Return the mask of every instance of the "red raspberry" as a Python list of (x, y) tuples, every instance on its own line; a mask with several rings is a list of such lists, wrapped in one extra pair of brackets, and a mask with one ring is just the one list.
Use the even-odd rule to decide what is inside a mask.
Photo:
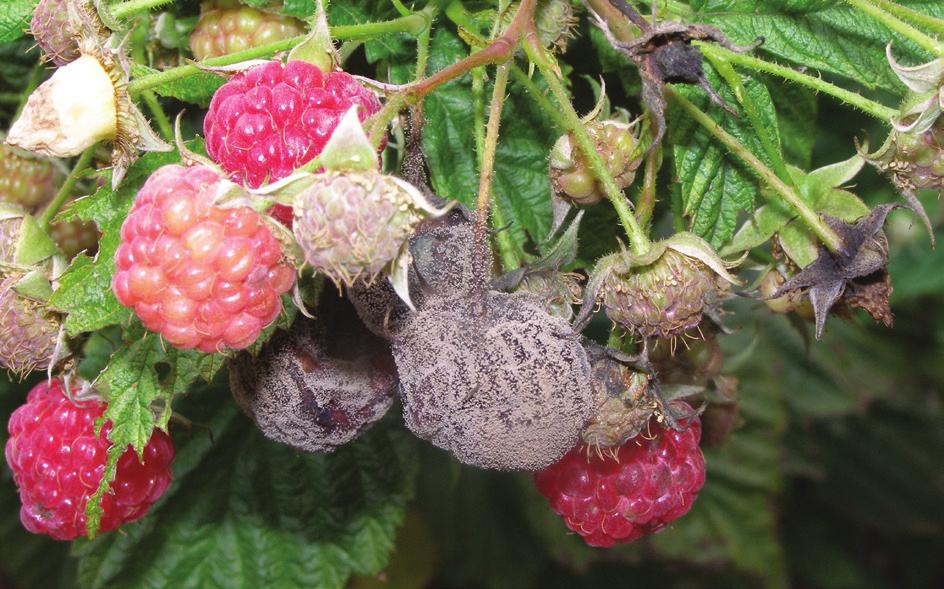
[(280, 296), (294, 284), (294, 269), (283, 262), (280, 245), (260, 215), (247, 207), (221, 208), (213, 205), (223, 179), (209, 167), (168, 165), (154, 172), (141, 189), (121, 231), (121, 244), (116, 253), (116, 271), (112, 284), (117, 299), (124, 305), (133, 308), (145, 327), (160, 334), (179, 349), (197, 348), (211, 354), (225, 348), (242, 349), (254, 343), (262, 330), (277, 317), (282, 308)]
[[(88, 499), (96, 490), (103, 475), (109, 443), (106, 437), (111, 425), (107, 421), (98, 436), (94, 432), (95, 422), (104, 414), (106, 404), (98, 400), (71, 401), (64, 394), (60, 380), (39, 382), (29, 393), (26, 403), (14, 411), (8, 423), (9, 438), (5, 448), (5, 458), (13, 473), (22, 504), (20, 515), (23, 526), (32, 533), (45, 534), (59, 540), (70, 540), (86, 534), (86, 518), (84, 512)], [(111, 491), (103, 496), (100, 530), (106, 532), (128, 522), (140, 519), (166, 490), (173, 479), (169, 468), (176, 452), (171, 438), (162, 430), (155, 430), (144, 450), (142, 463), (130, 446), (120, 458)]]
[(629, 543), (645, 535), (657, 532), (689, 511), (705, 480), (705, 461), (698, 444), (701, 432), (700, 422), (696, 418), (684, 432), (663, 428), (653, 419), (649, 431), (655, 436), (650, 440), (645, 432), (620, 446), (609, 449), (614, 454), (600, 454), (583, 445), (574, 448), (557, 463), (533, 475), (537, 488), (549, 501), (552, 510), (563, 518), (568, 528), (581, 535), (588, 546), (609, 547), (617, 543)]
[(344, 72), (323, 73), (318, 67), (303, 61), (292, 61), (284, 64), (275, 60), (253, 68), (232, 78), (215, 93), (204, 121), (207, 152), (230, 176), (233, 181), (254, 187), (286, 177), (296, 168), (319, 155), (344, 113), (353, 105), (360, 105), (359, 114), (361, 122), (379, 110), (381, 106), (375, 95), (360, 85), (354, 77)]

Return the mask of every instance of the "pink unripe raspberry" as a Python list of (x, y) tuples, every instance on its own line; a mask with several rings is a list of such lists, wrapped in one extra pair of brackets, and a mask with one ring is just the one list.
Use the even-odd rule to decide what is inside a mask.
[(80, 54), (78, 43), (76, 39), (78, 32), (75, 24), (70, 22), (67, 4), (66, 0), (40, 0), (34, 10), (30, 27), (30, 31), (43, 51), (44, 58), (58, 66), (64, 65), (78, 58)]
[(649, 429), (622, 445), (599, 452), (580, 445), (569, 452), (559, 462), (535, 474), (534, 479), (538, 489), (549, 501), (551, 509), (562, 517), (568, 528), (582, 536), (588, 546), (609, 547), (617, 543), (628, 543), (659, 531), (688, 512), (705, 480), (705, 464), (703, 455), (698, 445), (701, 432), (700, 422), (696, 419), (683, 431), (667, 430), (652, 419)]
[[(107, 421), (96, 437), (95, 423), (104, 413), (106, 404), (96, 399), (74, 401), (67, 398), (60, 380), (39, 382), (29, 393), (26, 403), (14, 411), (8, 423), (9, 438), (5, 447), (5, 458), (13, 473), (22, 504), (20, 514), (22, 525), (32, 533), (45, 534), (59, 540), (69, 540), (86, 535), (85, 506), (101, 482), (110, 444), (107, 439), (111, 424)], [(100, 531), (106, 532), (143, 517), (169, 486), (172, 478), (170, 466), (176, 452), (171, 438), (162, 430), (154, 430), (140, 460), (130, 446), (119, 459), (111, 491), (102, 497)]]
[(318, 67), (303, 61), (292, 61), (286, 64), (272, 60), (235, 76), (215, 93), (204, 121), (207, 153), (230, 175), (232, 181), (254, 187), (286, 177), (296, 168), (319, 155), (344, 114), (353, 105), (359, 105), (359, 119), (363, 121), (382, 107), (375, 95), (360, 85), (354, 77), (344, 72), (323, 73)]
[(277, 317), (282, 308), (280, 296), (294, 284), (294, 270), (282, 260), (281, 247), (260, 215), (247, 207), (223, 208), (213, 205), (224, 179), (208, 167), (167, 165), (154, 172), (138, 193), (134, 204), (122, 227), (112, 287), (119, 302), (133, 309), (146, 328), (160, 334), (177, 348), (196, 348), (207, 353), (244, 348), (255, 342), (262, 330)]

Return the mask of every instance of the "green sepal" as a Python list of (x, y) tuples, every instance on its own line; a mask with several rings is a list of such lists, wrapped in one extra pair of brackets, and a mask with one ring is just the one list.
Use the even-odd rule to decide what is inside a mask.
[(18, 265), (27, 266), (35, 265), (55, 255), (58, 251), (56, 244), (40, 226), (31, 215), (24, 216), (14, 254), (13, 262)]
[(13, 288), (16, 293), (23, 297), (45, 303), (51, 296), (53, 292), (52, 286), (48, 278), (45, 273), (39, 270), (34, 270), (29, 272), (16, 283)]
[(334, 46), (334, 42), (331, 36), (322, 0), (316, 0), (317, 10), (311, 21), (311, 31), (304, 41), (292, 49), (288, 57), (289, 61), (304, 61), (314, 65), (324, 72), (329, 72), (337, 69), (340, 61)]
[(342, 118), (320, 155), (320, 160), (325, 170), (338, 171), (378, 171), (379, 163), (376, 151), (364, 131), (357, 114), (357, 105), (350, 108)]

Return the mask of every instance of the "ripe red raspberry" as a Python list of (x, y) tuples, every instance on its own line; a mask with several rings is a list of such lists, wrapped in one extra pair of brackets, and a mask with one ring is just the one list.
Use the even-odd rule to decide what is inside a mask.
[(568, 528), (581, 535), (588, 546), (609, 547), (617, 543), (629, 543), (645, 535), (657, 532), (689, 511), (705, 480), (705, 461), (698, 444), (701, 432), (700, 422), (696, 418), (684, 432), (662, 428), (654, 419), (650, 423), (651, 440), (645, 431), (621, 446), (609, 449), (601, 455), (583, 445), (574, 448), (557, 463), (535, 474), (534, 479), (538, 489), (549, 501), (552, 510), (563, 518)]
[[(23, 526), (32, 533), (45, 534), (59, 540), (70, 540), (86, 534), (85, 506), (103, 477), (109, 443), (106, 437), (112, 425), (107, 421), (97, 438), (94, 429), (96, 420), (104, 414), (106, 404), (98, 400), (73, 401), (68, 399), (59, 380), (39, 382), (29, 393), (26, 403), (14, 411), (8, 423), (9, 438), (5, 448), (5, 458), (13, 473), (22, 504), (20, 515)], [(130, 446), (119, 459), (111, 491), (103, 496), (100, 531), (106, 532), (142, 517), (169, 486), (172, 478), (170, 466), (176, 452), (171, 438), (161, 430), (155, 430), (143, 453), (143, 463)]]
[(303, 61), (292, 61), (286, 64), (274, 61), (253, 68), (232, 78), (215, 93), (204, 121), (207, 152), (229, 175), (234, 182), (244, 183), (253, 188), (288, 176), (294, 169), (319, 155), (341, 118), (352, 105), (359, 105), (359, 119), (363, 121), (382, 107), (375, 95), (360, 85), (354, 77), (344, 72), (323, 73), (318, 67)]
[(225, 348), (242, 349), (254, 343), (262, 330), (277, 317), (281, 309), (280, 295), (290, 289), (294, 282), (294, 269), (283, 262), (280, 245), (259, 214), (246, 207), (223, 208), (212, 205), (224, 179), (208, 167), (169, 165), (155, 171), (141, 189), (121, 231), (121, 244), (116, 253), (116, 271), (112, 284), (117, 299), (124, 305), (133, 308), (145, 327), (160, 334), (179, 349), (197, 348), (211, 354)]

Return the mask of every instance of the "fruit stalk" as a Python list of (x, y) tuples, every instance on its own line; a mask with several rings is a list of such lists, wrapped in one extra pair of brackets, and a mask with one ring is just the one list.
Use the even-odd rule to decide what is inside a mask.
[(607, 196), (619, 217), (630, 243), (630, 247), (637, 256), (649, 251), (650, 243), (630, 208), (624, 195), (607, 169), (606, 164), (595, 148), (592, 140), (571, 103), (563, 84), (557, 76), (557, 69), (551, 57), (542, 45), (533, 26), (526, 36), (525, 49), (530, 61), (537, 66), (555, 97), (561, 110), (565, 125), (564, 131), (573, 134), (579, 148), (587, 159), (591, 169), (603, 186)]
[[(485, 68), (480, 68), (472, 71), (473, 81), (472, 86), (475, 103), (473, 112), (474, 124), (474, 135), (479, 171), (483, 169), (485, 149), (485, 132), (486, 124), (484, 110)], [(495, 231), (495, 239), (503, 267), (507, 272), (518, 267), (519, 261), (515, 246), (512, 241), (508, 231), (501, 231), (507, 224), (503, 212), (495, 201), (491, 209), (492, 226)]]
[(512, 57), (513, 52), (529, 28), (533, 28), (533, 14), (536, 0), (522, 0), (517, 12), (511, 23), (503, 35), (491, 42), (488, 46), (449, 66), (420, 82), (412, 84), (406, 91), (411, 102), (420, 100), (442, 84), (462, 75), (475, 68), (487, 65), (503, 63)]
[(443, 84), (483, 66), (503, 63), (511, 59), (529, 24), (533, 29), (533, 15), (535, 0), (523, 0), (511, 23), (503, 35), (481, 49), (430, 76), (411, 84), (399, 93), (389, 96), (382, 110), (374, 115), (369, 122), (369, 138), (374, 145), (379, 145), (389, 123), (404, 107), (419, 103), (430, 93)]
[(925, 27), (937, 34), (944, 35), (944, 20), (928, 15), (919, 12), (911, 8), (897, 4), (889, 0), (872, 0), (872, 3), (889, 13), (900, 18)]
[(916, 29), (906, 22), (876, 6), (874, 0), (845, 0), (849, 5), (873, 18), (873, 19), (915, 43), (927, 51), (938, 57), (944, 56), (944, 44)]
[(712, 65), (718, 72), (731, 89), (757, 135), (763, 149), (772, 165), (773, 170), (782, 181), (795, 189), (796, 187), (787, 169), (778, 139), (764, 121), (756, 104), (747, 91), (740, 76), (728, 60), (709, 52), (707, 56)]
[(742, 53), (733, 52), (717, 45), (696, 42), (701, 52), (710, 58), (714, 57), (724, 59), (732, 64), (774, 75), (810, 88), (817, 92), (827, 94), (884, 122), (891, 120), (899, 115), (898, 111), (874, 101), (830, 83), (822, 79), (770, 62)]
[(509, 70), (508, 65), (500, 65), (497, 69), (484, 142), (479, 186), (476, 204), (475, 241), (475, 254), (474, 269), (477, 277), (484, 277), (488, 275), (488, 237), (487, 233), (491, 196), (490, 192), (499, 132), (502, 107), (504, 102)]
[(639, 223), (643, 227), (647, 227), (651, 219), (653, 213), (656, 200), (656, 185), (661, 156), (661, 146), (656, 146), (647, 156), (644, 168), (643, 183), (637, 200), (636, 211), (636, 217)]
[(145, 12), (157, 7), (174, 2), (174, 0), (129, 0), (110, 7), (108, 9), (112, 17), (119, 19), (127, 18), (135, 16), (140, 13)]
[(682, 108), (698, 123), (733, 154), (745, 163), (792, 207), (831, 252), (838, 252), (842, 244), (839, 237), (798, 194), (744, 146), (705, 113), (670, 86), (666, 86), (665, 91), (666, 95)]
[(56, 195), (43, 211), (38, 220), (39, 225), (45, 230), (48, 230), (50, 223), (70, 196), (78, 179), (89, 165), (93, 157), (95, 150), (95, 144), (81, 154), (70, 173), (63, 183)]
[[(428, 29), (431, 19), (426, 9), (408, 16), (376, 23), (366, 23), (355, 25), (342, 25), (329, 28), (332, 38), (339, 40), (368, 38), (401, 32), (416, 34)], [(219, 67), (264, 57), (287, 50), (304, 41), (305, 36), (297, 36), (199, 62), (201, 66)], [(203, 73), (198, 65), (188, 64), (138, 78), (128, 83), (128, 92), (133, 95), (185, 78)]]

